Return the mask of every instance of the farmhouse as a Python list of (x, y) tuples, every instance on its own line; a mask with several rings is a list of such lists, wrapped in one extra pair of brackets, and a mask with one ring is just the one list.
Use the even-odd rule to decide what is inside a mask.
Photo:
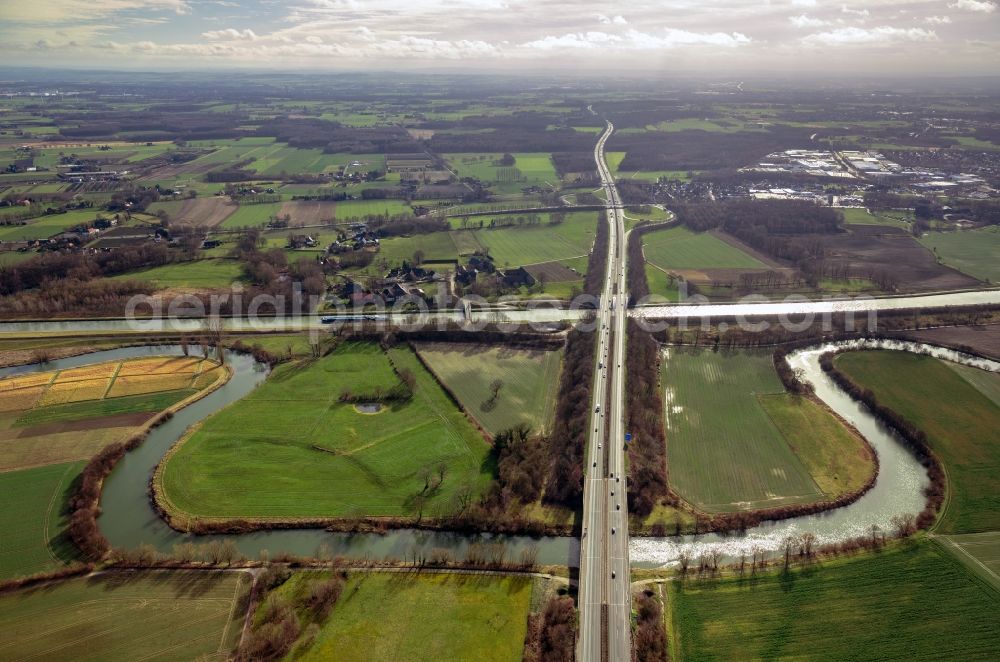
[(427, 153), (412, 153), (408, 154), (386, 154), (385, 159), (386, 168), (388, 172), (419, 172), (429, 168), (434, 164), (432, 159)]
[(318, 244), (315, 239), (309, 235), (293, 235), (295, 234), (289, 236), (288, 241), (288, 247), (292, 249), (310, 248), (314, 247)]
[(512, 287), (531, 286), (535, 284), (536, 280), (527, 270), (522, 267), (506, 270), (497, 270), (496, 275), (498, 282), (507, 287)]

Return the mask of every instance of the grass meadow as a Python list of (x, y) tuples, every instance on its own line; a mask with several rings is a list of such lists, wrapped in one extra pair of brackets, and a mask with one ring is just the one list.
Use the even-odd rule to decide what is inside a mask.
[[(910, 353), (880, 350), (844, 353), (835, 359), (836, 366), (862, 386), (871, 389), (882, 404), (889, 407), (926, 432), (929, 443), (945, 467), (948, 483), (948, 492), (943, 512), (935, 529), (938, 534), (953, 534), (1000, 530), (1000, 461), (1000, 406), (971, 381), (939, 359)], [(980, 376), (992, 385), (994, 398), (1000, 374)]]
[(563, 260), (589, 255), (595, 236), (598, 219), (597, 214), (592, 212), (567, 213), (564, 222), (556, 225), (541, 224), (536, 226), (494, 228), (473, 230), (476, 241), (488, 250), (498, 268), (518, 266)]
[(994, 660), (1000, 645), (1000, 594), (976, 578), (933, 542), (911, 542), (877, 553), (753, 578), (668, 582), (668, 636), (673, 661), (786, 659), (835, 660)]
[(932, 250), (943, 263), (979, 279), (996, 283), (1000, 281), (1000, 231), (996, 227), (982, 230), (960, 231), (942, 233), (927, 233), (919, 238), (920, 243)]
[(142, 270), (134, 271), (111, 277), (112, 280), (131, 280), (147, 282), (158, 288), (180, 288), (205, 289), (228, 288), (236, 281), (240, 280), (243, 273), (241, 264), (235, 260), (220, 258), (212, 258), (190, 262), (174, 263)]
[(946, 536), (935, 536), (934, 540), (950, 552), (971, 571), (979, 576), (1000, 592), (1000, 530), (987, 532)]
[(91, 222), (97, 219), (100, 215), (96, 210), (83, 210), (43, 216), (27, 221), (25, 225), (18, 225), (0, 226), (0, 240), (5, 242), (45, 239), (65, 231), (75, 226)]
[(61, 583), (0, 595), (0, 629), (4, 634), (0, 647), (0, 657), (5, 660), (54, 659), (101, 662), (115, 659), (198, 660), (223, 660), (239, 639), (243, 616), (238, 607), (251, 582), (247, 573), (169, 572), (112, 572), (101, 575), (71, 579)]
[(672, 482), (680, 495), (701, 509), (717, 512), (766, 508), (817, 501), (860, 487), (874, 469), (861, 440), (844, 428), (834, 416), (815, 403), (786, 394), (775, 372), (770, 352), (739, 352), (731, 353), (672, 349), (663, 363), (668, 444), (667, 451)]
[(673, 227), (664, 230), (652, 232), (644, 236), (644, 254), (647, 261), (662, 269), (698, 269), (731, 268), (764, 269), (768, 267), (752, 256), (745, 253), (709, 233), (695, 233), (685, 227)]
[(895, 227), (908, 230), (914, 214), (910, 211), (879, 211), (872, 213), (863, 208), (842, 208), (838, 210), (843, 214), (845, 222), (850, 225), (854, 224), (861, 225), (878, 225), (890, 227)]
[[(561, 352), (529, 350), (462, 344), (428, 343), (418, 346), (418, 352), (434, 373), (456, 396), (465, 410), (492, 434), (522, 423), (539, 433), (548, 431), (555, 407), (555, 400), (561, 364)], [(491, 384), (495, 379), (503, 382), (496, 399), (492, 397)]]
[(499, 153), (461, 153), (443, 155), (459, 177), (475, 177), (485, 183), (492, 185), (495, 190), (501, 193), (518, 193), (523, 187), (534, 186), (555, 185), (560, 181), (549, 153), (516, 153), (511, 155), (516, 159), (513, 167), (505, 167), (494, 165), (503, 155)]
[(232, 229), (248, 227), (259, 227), (267, 224), (270, 219), (280, 214), (283, 203), (279, 202), (247, 205), (242, 205), (218, 226), (222, 229)]
[[(464, 489), (479, 491), (490, 481), (491, 469), (486, 464), (489, 447), (409, 349), (395, 348), (385, 353), (375, 344), (346, 343), (321, 359), (281, 365), (257, 391), (206, 420), (161, 466), (156, 485), (174, 510), (201, 517), (259, 517), (266, 518), (380, 516), (410, 516), (452, 512), (456, 495)], [(391, 363), (415, 376), (414, 398), (390, 403), (377, 414), (364, 414), (339, 398), (346, 389), (360, 395), (387, 391), (399, 382)], [(438, 487), (429, 487), (426, 472), (435, 475), (441, 466), (445, 476)]]
[(14, 471), (0, 472), (0, 529), (4, 532), (0, 546), (0, 580), (54, 570), (76, 557), (75, 546), (64, 536), (66, 504), (72, 492), (72, 483), (85, 464), (81, 461)]
[[(520, 576), (503, 577), (446, 573), (396, 573), (358, 572), (350, 576), (339, 600), (310, 647), (295, 658), (302, 661), (336, 660), (343, 662), (374, 660), (420, 661), (425, 660), (477, 660), (496, 662), (515, 662), (521, 660), (531, 604), (533, 579)], [(278, 592), (293, 596), (310, 573), (299, 573), (279, 588)]]
[(672, 276), (659, 267), (647, 262), (644, 266), (648, 285), (651, 296), (663, 301), (672, 302), (677, 302), (681, 299), (680, 284), (677, 278)]

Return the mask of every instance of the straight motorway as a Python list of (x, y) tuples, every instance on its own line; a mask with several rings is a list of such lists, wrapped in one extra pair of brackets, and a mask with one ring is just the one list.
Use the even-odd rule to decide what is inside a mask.
[(595, 149), (595, 159), (604, 187), (608, 204), (609, 240), (607, 270), (597, 314), (597, 356), (595, 368), (594, 394), (584, 491), (584, 503), (579, 582), (580, 634), (577, 657), (584, 662), (614, 661), (625, 662), (631, 659), (628, 530), (624, 445), (624, 356), (627, 299), (625, 277), (626, 252), (623, 214), (614, 181), (604, 157), (605, 144), (615, 127), (609, 122)]

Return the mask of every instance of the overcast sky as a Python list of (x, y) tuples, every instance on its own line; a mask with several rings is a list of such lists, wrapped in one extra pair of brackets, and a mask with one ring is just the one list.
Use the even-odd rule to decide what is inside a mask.
[(285, 68), (289, 69), (364, 70), (435, 69), (575, 72), (604, 70), (649, 73), (705, 73), (720, 75), (858, 71), (870, 74), (939, 73), (997, 74), (1000, 70), (1000, 14), (996, 0), (872, 0), (843, 3), (830, 0), (776, 0), (766, 1), (631, 0), (625, 3), (575, 0), (0, 0), (0, 63), (31, 65), (147, 69)]

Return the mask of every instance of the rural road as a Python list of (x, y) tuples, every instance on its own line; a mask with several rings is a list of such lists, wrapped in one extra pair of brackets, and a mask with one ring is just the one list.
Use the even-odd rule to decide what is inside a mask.
[(624, 662), (631, 659), (627, 504), (625, 497), (623, 424), (624, 342), (627, 313), (626, 307), (624, 222), (614, 181), (604, 159), (604, 146), (615, 127), (609, 122), (595, 149), (595, 159), (609, 201), (608, 220), (610, 226), (607, 271), (597, 317), (598, 331), (593, 406), (584, 490), (584, 504), (579, 583), (580, 633), (578, 657), (583, 662), (598, 662), (605, 660)]

